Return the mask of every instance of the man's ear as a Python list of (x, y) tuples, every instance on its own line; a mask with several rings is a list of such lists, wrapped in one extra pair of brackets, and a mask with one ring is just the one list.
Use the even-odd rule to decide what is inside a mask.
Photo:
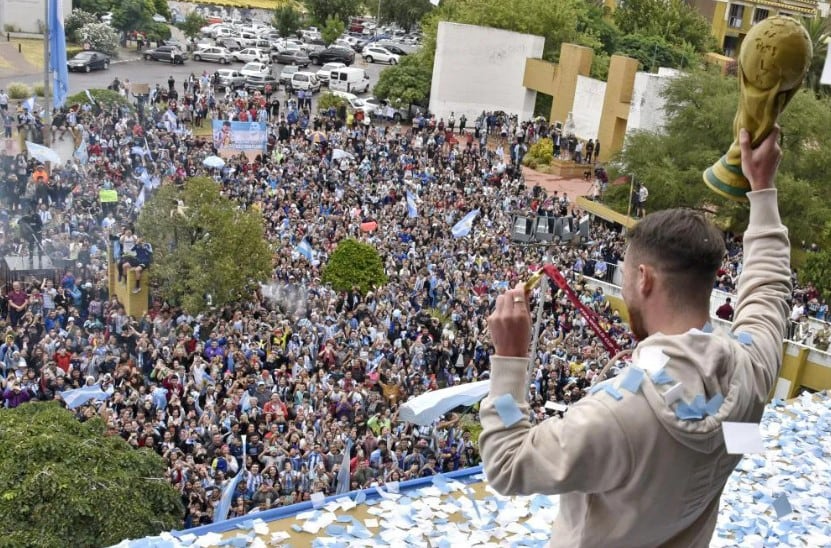
[(640, 294), (645, 298), (651, 295), (652, 292), (656, 289), (657, 281), (656, 279), (657, 273), (656, 269), (652, 266), (647, 264), (638, 264), (638, 271), (639, 275), (637, 284)]

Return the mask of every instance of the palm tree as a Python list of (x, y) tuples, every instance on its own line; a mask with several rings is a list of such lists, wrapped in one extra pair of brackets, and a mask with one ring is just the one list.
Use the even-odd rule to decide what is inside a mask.
[(831, 17), (824, 17), (804, 18), (803, 23), (807, 31), (813, 46), (813, 57), (805, 82), (805, 86), (813, 91), (817, 96), (826, 95), (831, 91), (828, 86), (823, 86), (820, 82), (824, 64), (828, 51), (828, 42), (831, 37)]

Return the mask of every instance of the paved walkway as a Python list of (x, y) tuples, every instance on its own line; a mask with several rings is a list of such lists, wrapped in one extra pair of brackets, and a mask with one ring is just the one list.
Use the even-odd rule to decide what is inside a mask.
[(532, 187), (536, 185), (540, 185), (548, 192), (558, 191), (561, 196), (564, 191), (568, 194), (569, 198), (573, 199), (579, 196), (584, 196), (590, 193), (592, 185), (592, 181), (587, 181), (581, 178), (569, 179), (563, 178), (556, 175), (548, 174), (539, 172), (527, 167), (523, 166), (522, 170), (527, 186)]

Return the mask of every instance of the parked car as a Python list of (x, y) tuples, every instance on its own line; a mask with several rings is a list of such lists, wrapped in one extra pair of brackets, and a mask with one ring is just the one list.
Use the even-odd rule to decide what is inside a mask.
[(310, 57), (307, 56), (306, 53), (299, 49), (286, 49), (272, 54), (272, 61), (275, 62), (286, 65), (295, 65), (305, 67), (310, 64)]
[(339, 62), (325, 63), (316, 73), (317, 78), (323, 83), (329, 84), (328, 83), (331, 71), (347, 67), (344, 63)]
[(218, 62), (222, 64), (229, 64), (232, 60), (232, 56), (231, 52), (224, 48), (215, 46), (199, 49), (193, 53), (193, 61), (209, 61)]
[(399, 46), (399, 45), (387, 42), (381, 42), (376, 45), (388, 51), (393, 54), (400, 56), (404, 56), (409, 53)]
[(309, 41), (302, 45), (300, 49), (302, 49), (309, 55), (315, 52), (321, 51), (326, 48), (326, 43), (322, 40), (318, 39), (314, 39)]
[(232, 53), (239, 50), (243, 49), (242, 45), (236, 39), (232, 38), (223, 38), (216, 41), (216, 45), (225, 48)]
[(246, 77), (242, 73), (237, 70), (231, 69), (219, 69), (217, 72), (220, 87), (224, 88), (237, 89), (243, 87), (245, 84)]
[(159, 14), (155, 14), (151, 17), (153, 21), (159, 23), (167, 23), (167, 20), (163, 15)]
[(252, 91), (256, 90), (261, 92), (265, 90), (266, 85), (270, 84), (273, 90), (277, 89), (279, 82), (272, 74), (268, 74), (266, 75), (259, 75), (246, 77), (244, 86), (246, 90)]
[(412, 117), (406, 108), (396, 108), (391, 106), (389, 102), (380, 100), (373, 96), (363, 98), (363, 102), (372, 108), (372, 113), (374, 117), (380, 118), (397, 122), (403, 120), (410, 120)]
[(243, 66), (243, 67), (240, 71), (241, 74), (246, 77), (254, 76), (271, 75), (271, 68), (268, 64), (260, 62), (249, 62)]
[(69, 72), (76, 71), (89, 72), (92, 70), (101, 69), (108, 70), (110, 63), (110, 57), (105, 54), (93, 51), (84, 51), (79, 53), (67, 61), (67, 67)]
[(361, 111), (370, 116), (373, 114), (374, 106), (367, 103), (353, 94), (351, 93), (340, 91), (333, 91), (332, 94), (345, 100), (354, 111)]
[(312, 53), (309, 57), (314, 64), (320, 65), (331, 62), (341, 62), (348, 66), (354, 62), (355, 52), (351, 49), (338, 46), (330, 46), (330, 47), (318, 52)]
[(265, 63), (269, 61), (269, 56), (263, 51), (257, 48), (247, 48), (231, 54), (234, 61), (247, 63), (252, 61), (256, 61)]
[(188, 57), (186, 53), (173, 46), (160, 46), (153, 49), (145, 50), (143, 54), (144, 59), (147, 60), (163, 61), (175, 64), (182, 64)]
[(305, 91), (320, 92), (321, 84), (314, 73), (303, 71), (298, 71), (293, 74), (290, 81), (290, 87), (294, 90), (301, 90)]
[(285, 86), (289, 86), (292, 78), (293, 74), (301, 70), (295, 65), (286, 65), (281, 71), (279, 77), (279, 82)]
[(395, 66), (399, 61), (399, 56), (382, 47), (370, 45), (363, 49), (363, 57), (367, 63), (377, 62), (388, 63)]

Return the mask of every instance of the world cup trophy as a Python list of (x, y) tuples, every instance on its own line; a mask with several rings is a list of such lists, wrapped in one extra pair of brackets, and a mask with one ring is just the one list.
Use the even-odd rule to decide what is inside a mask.
[(801, 85), (811, 63), (812, 53), (812, 43), (803, 25), (792, 17), (774, 16), (757, 23), (748, 33), (742, 44), (738, 60), (738, 74), (740, 85), (739, 105), (733, 123), (733, 141), (727, 153), (703, 173), (704, 183), (718, 194), (736, 201), (747, 201), (746, 194), (750, 189), (750, 184), (742, 172), (740, 148), (738, 138), (741, 128), (750, 133), (752, 147), (758, 146), (772, 131), (777, 119)]

